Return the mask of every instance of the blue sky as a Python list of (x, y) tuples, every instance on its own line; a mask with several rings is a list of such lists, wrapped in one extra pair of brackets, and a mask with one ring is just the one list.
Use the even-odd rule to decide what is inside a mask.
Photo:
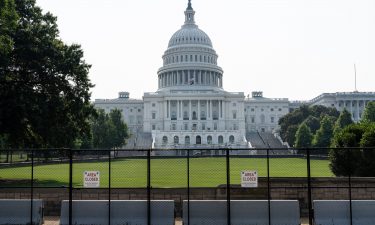
[[(224, 87), (227, 91), (251, 93), (253, 91), (263, 91), (266, 97), (284, 97), (293, 100), (305, 100), (310, 99), (324, 92), (354, 91), (354, 62), (357, 66), (358, 82), (358, 91), (375, 91), (375, 12), (375, 1), (371, 0), (234, 0), (228, 1), (206, 0), (192, 0), (193, 7), (196, 12), (196, 22), (210, 37), (219, 56), (218, 64), (224, 69)], [(153, 92), (157, 90), (157, 71), (162, 65), (162, 56), (173, 33), (179, 29), (184, 21), (184, 12), (188, 0), (63, 0), (37, 0), (38, 5), (57, 16), (61, 37), (65, 42), (81, 44), (85, 54), (85, 60), (91, 65), (90, 78), (96, 86), (92, 90), (92, 99), (101, 98), (116, 98), (119, 91), (129, 91), (132, 98), (141, 98), (144, 92)]]

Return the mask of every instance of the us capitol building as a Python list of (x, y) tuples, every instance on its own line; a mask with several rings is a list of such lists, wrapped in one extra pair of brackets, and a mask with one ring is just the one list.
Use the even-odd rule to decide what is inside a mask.
[(116, 108), (122, 110), (125, 121), (133, 134), (133, 140), (128, 144), (130, 148), (143, 147), (151, 147), (160, 149), (181, 148), (216, 148), (228, 146), (239, 148), (259, 147), (257, 138), (267, 139), (267, 133), (270, 142), (279, 142), (280, 146), (286, 146), (277, 135), (278, 119), (303, 104), (318, 105), (323, 105), (337, 108), (340, 112), (345, 108), (351, 112), (354, 120), (359, 121), (366, 104), (370, 101), (375, 101), (375, 93), (359, 92), (324, 94), (308, 102), (292, 102), (285, 98), (272, 99), (263, 97), (263, 92), (253, 92), (251, 97), (247, 96), (242, 92), (228, 92), (223, 89), (223, 70), (218, 64), (218, 56), (208, 35), (198, 27), (194, 20), (195, 13), (189, 0), (188, 6), (185, 12), (185, 21), (180, 30), (174, 33), (163, 56), (163, 65), (158, 71), (158, 91), (149, 93), (144, 93), (143, 100), (131, 99), (128, 92), (120, 92), (117, 99), (95, 99), (95, 107), (103, 109), (107, 112)]

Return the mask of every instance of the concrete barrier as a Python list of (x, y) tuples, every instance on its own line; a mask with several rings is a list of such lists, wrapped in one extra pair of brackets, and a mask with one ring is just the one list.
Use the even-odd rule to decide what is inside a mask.
[[(72, 203), (73, 207), (72, 212), (72, 223), (82, 225), (107, 225), (109, 220), (109, 202), (106, 200), (73, 200)], [(111, 203), (111, 225), (147, 225), (147, 200), (113, 200)], [(150, 205), (151, 209), (151, 225), (174, 225), (174, 200), (152, 200)], [(63, 200), (61, 208), (61, 212), (60, 225), (69, 225), (69, 200)]]
[[(349, 200), (313, 200), (314, 214), (314, 219), (315, 225), (337, 225), (335, 224), (344, 225), (350, 225), (350, 204)], [(364, 225), (375, 224), (375, 200), (352, 200), (352, 217), (353, 225)]]
[[(0, 199), (0, 225), (22, 225), (26, 224), (30, 225), (31, 219), (31, 199)], [(32, 216), (32, 225), (41, 225), (43, 222), (43, 201), (39, 199), (33, 199)]]
[[(268, 225), (268, 200), (230, 200), (231, 208), (231, 225)], [(227, 225), (227, 200), (191, 200), (190, 203), (190, 220), (189, 218), (190, 225)], [(300, 219), (299, 204), (297, 200), (271, 200), (271, 225), (300, 225)], [(183, 204), (183, 219), (184, 225), (188, 225), (188, 202), (185, 200)]]

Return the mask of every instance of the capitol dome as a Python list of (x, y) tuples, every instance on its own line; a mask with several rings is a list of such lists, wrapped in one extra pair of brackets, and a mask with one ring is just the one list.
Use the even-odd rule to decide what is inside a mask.
[(223, 85), (222, 79), (223, 75), (223, 71), (217, 64), (218, 56), (213, 48), (212, 42), (208, 35), (197, 26), (194, 19), (195, 13), (189, 0), (187, 9), (185, 11), (185, 22), (179, 30), (173, 34), (169, 41), (167, 49), (162, 57), (163, 59), (163, 66), (158, 70), (159, 86), (159, 90), (179, 89), (182, 87), (192, 89), (200, 88), (205, 89), (209, 88), (222, 89)]
[(194, 25), (183, 25), (181, 29), (174, 33), (169, 42), (168, 48), (180, 45), (189, 44), (200, 45), (204, 45), (208, 46), (212, 48), (212, 43), (209, 37), (205, 32), (198, 28), (198, 26)]

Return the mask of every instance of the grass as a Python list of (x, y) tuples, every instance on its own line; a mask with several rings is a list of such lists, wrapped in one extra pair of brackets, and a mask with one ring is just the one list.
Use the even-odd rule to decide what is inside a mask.
[[(151, 159), (151, 186), (155, 188), (178, 187), (186, 187), (187, 183), (187, 166), (186, 159), (181, 158), (167, 159)], [(190, 183), (191, 187), (215, 187), (226, 182), (226, 158), (192, 158), (190, 161)], [(113, 160), (111, 166), (111, 187), (118, 187), (131, 188), (138, 187), (146, 187), (147, 183), (147, 163), (146, 159), (130, 159), (122, 160)], [(34, 172), (35, 186), (51, 186), (55, 187), (68, 186), (69, 182), (69, 165), (65, 163), (50, 165), (39, 165), (34, 167)], [(292, 158), (270, 158), (270, 177), (306, 177), (307, 173), (306, 159)], [(267, 163), (266, 159), (260, 158), (230, 158), (230, 165), (231, 184), (240, 184), (240, 172), (243, 170), (257, 170), (260, 177), (267, 177)], [(88, 163), (74, 163), (73, 168), (73, 181), (74, 187), (83, 187), (83, 175), (84, 171), (100, 171), (100, 187), (108, 187), (108, 162), (90, 162)], [(30, 179), (31, 175), (31, 166), (25, 166), (23, 167), (0, 168), (0, 180), (15, 180)], [(328, 160), (311, 160), (311, 175), (314, 177), (330, 177), (334, 176), (330, 170)]]

